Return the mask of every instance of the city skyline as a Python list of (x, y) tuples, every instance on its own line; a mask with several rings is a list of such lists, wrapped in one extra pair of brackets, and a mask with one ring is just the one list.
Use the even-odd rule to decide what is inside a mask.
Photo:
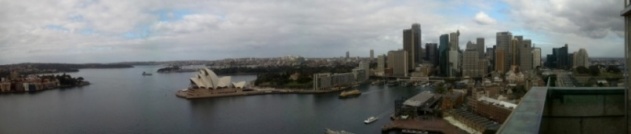
[[(342, 57), (347, 50), (352, 56), (368, 57), (370, 48), (377, 55), (385, 54), (389, 51), (401, 49), (402, 43), (401, 30), (409, 28), (411, 23), (419, 23), (422, 28), (422, 43), (438, 43), (439, 35), (457, 31), (461, 32), (459, 47), (464, 48), (467, 41), (474, 41), (479, 37), (483, 37), (487, 42), (485, 47), (493, 47), (496, 32), (507, 31), (530, 38), (535, 46), (542, 49), (541, 55), (551, 54), (552, 49), (568, 43), (570, 53), (584, 47), (592, 57), (622, 57), (624, 52), (618, 48), (622, 43), (622, 20), (616, 14), (623, 8), (618, 6), (622, 1), (613, 0), (596, 3), (569, 1), (534, 2), (518, 1), (417, 1), (374, 2), (354, 1), (330, 2), (294, 2), (290, 1), (272, 2), (261, 2), (239, 1), (224, 2), (210, 1), (190, 3), (178, 2), (171, 3), (142, 1), (131, 2), (125, 1), (70, 1), (64, 2), (4, 1), (0, 2), (1, 19), (6, 20), (0, 27), (0, 59), (0, 64), (7, 64), (27, 62), (50, 62), (81, 63), (135, 61), (205, 60), (247, 57), (278, 57), (286, 55), (298, 55), (306, 57)], [(582, 8), (581, 13), (576, 13), (567, 7)]]

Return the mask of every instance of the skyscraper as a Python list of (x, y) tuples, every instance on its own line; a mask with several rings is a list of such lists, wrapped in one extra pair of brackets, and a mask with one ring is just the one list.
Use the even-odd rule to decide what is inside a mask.
[(407, 63), (408, 59), (407, 51), (401, 50), (397, 50), (395, 51), (390, 51), (388, 52), (387, 61), (387, 66), (392, 69), (392, 76), (397, 77), (407, 77), (408, 75), (408, 67)]
[(541, 67), (541, 48), (535, 47), (533, 49), (533, 69), (535, 69), (537, 67)]
[(496, 52), (495, 57), (495, 71), (502, 73), (507, 72), (510, 66), (510, 61), (508, 56), (509, 47), (512, 41), (512, 35), (510, 32), (506, 31), (507, 32), (498, 32), (496, 35), (496, 46), (497, 44), (495, 51)]
[(425, 60), (430, 61), (431, 64), (433, 64), (433, 66), (438, 66), (439, 62), (439, 59), (438, 44), (434, 43), (426, 43), (425, 48)]
[(530, 39), (526, 39), (522, 41), (520, 46), (519, 49), (519, 65), (521, 70), (524, 71), (528, 71), (532, 70), (533, 63), (532, 54), (531, 40)]
[(563, 47), (553, 49), (553, 54), (555, 54), (556, 58), (556, 68), (565, 69), (569, 69), (567, 68), (571, 67), (569, 59), (568, 46), (566, 43)]
[(421, 62), (424, 54), (423, 53), (421, 46), (421, 31), (420, 24), (416, 23), (414, 23), (411, 29), (405, 29), (403, 32), (403, 50), (407, 52), (408, 56), (407, 60), (408, 62), (408, 69), (414, 69), (415, 66)]
[(350, 58), (350, 54), (348, 50), (346, 53), (346, 57), (347, 59)]
[(448, 76), (454, 76), (460, 72), (461, 70), (461, 56), (459, 46), (459, 35), (460, 35), (459, 31), (451, 33), (450, 32), (449, 39), (449, 43), (448, 60), (450, 75)]
[(484, 51), (486, 47), (485, 48), (485, 43), (484, 38), (480, 37), (479, 36), (476, 40), (477, 49), (480, 53), (479, 52), (480, 58), (483, 58), (485, 54)]
[(449, 36), (448, 34), (444, 34), (439, 37), (439, 66), (440, 74), (443, 76), (448, 76), (450, 75), (448, 69), (449, 71), (449, 60), (448, 56), (449, 46)]

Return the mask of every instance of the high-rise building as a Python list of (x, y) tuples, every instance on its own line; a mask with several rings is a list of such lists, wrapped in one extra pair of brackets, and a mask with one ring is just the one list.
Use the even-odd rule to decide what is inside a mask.
[(467, 45), (466, 49), (463, 53), (462, 75), (462, 76), (477, 77), (482, 77), (485, 73), (486, 68), (485, 67), (486, 61), (485, 63), (484, 58), (481, 58), (479, 53), (483, 53), (478, 49), (480, 49), (477, 45), (470, 42), (468, 42)]
[(495, 46), (487, 48), (486, 49), (486, 56), (485, 54), (488, 64), (486, 65), (487, 67), (487, 72), (490, 72), (494, 70), (495, 60)]
[(383, 72), (386, 66), (386, 60), (385, 62), (386, 56), (384, 55), (379, 55), (377, 59), (377, 72)]
[(350, 54), (348, 50), (346, 53), (346, 57), (347, 59), (350, 58)]
[(505, 32), (498, 32), (496, 35), (496, 46), (497, 44), (495, 51), (495, 66), (494, 64), (495, 71), (502, 73), (503, 73), (509, 70), (511, 60), (508, 60), (513, 57), (508, 57), (509, 47), (512, 42), (512, 33), (511, 33), (507, 31)]
[(449, 43), (448, 60), (450, 75), (448, 76), (456, 76), (461, 70), (461, 56), (459, 46), (459, 38), (460, 32), (458, 31), (456, 32), (450, 33), (449, 38)]
[(565, 69), (569, 69), (567, 68), (571, 67), (568, 50), (568, 46), (566, 43), (564, 46), (559, 48), (555, 48), (553, 49), (553, 53), (556, 57), (556, 68)]
[(425, 60), (429, 61), (434, 66), (438, 66), (439, 62), (439, 59), (438, 44), (434, 43), (426, 43), (425, 48)]
[(484, 38), (480, 37), (479, 36), (476, 40), (477, 50), (481, 52), (479, 54), (481, 59), (482, 58), (483, 58), (485, 54), (484, 51), (486, 47), (485, 48), (485, 43)]
[(444, 34), (439, 37), (439, 69), (441, 76), (449, 76), (449, 60), (448, 56), (449, 46), (449, 36), (448, 34)]
[(421, 63), (423, 56), (423, 51), (421, 47), (421, 31), (420, 24), (416, 23), (414, 23), (411, 29), (405, 29), (403, 32), (403, 50), (407, 52), (408, 56), (407, 60), (408, 62), (408, 69), (414, 69), (415, 66)]
[(590, 66), (588, 54), (584, 48), (580, 48), (579, 51), (574, 54), (574, 67), (578, 67), (582, 66), (584, 67), (588, 67)]
[(533, 69), (535, 69), (537, 67), (541, 67), (541, 48), (535, 47), (533, 49), (533, 58), (532, 56), (533, 60)]
[(528, 71), (532, 70), (533, 63), (532, 54), (533, 56), (532, 51), (531, 40), (527, 39), (526, 39), (522, 41), (520, 46), (519, 49), (519, 59), (520, 64), (519, 65), (521, 70), (524, 71)]
[(392, 76), (397, 77), (406, 77), (408, 76), (408, 72), (407, 57), (408, 59), (407, 51), (401, 50), (397, 50), (395, 51), (390, 51), (388, 52), (387, 61), (387, 66), (392, 69)]
[(373, 60), (374, 58), (374, 51), (372, 48), (370, 51), (370, 60)]

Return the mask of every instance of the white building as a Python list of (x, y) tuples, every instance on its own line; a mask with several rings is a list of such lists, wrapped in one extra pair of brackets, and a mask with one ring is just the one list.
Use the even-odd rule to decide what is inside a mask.
[(203, 89), (211, 89), (232, 88), (244, 88), (247, 82), (243, 81), (234, 83), (231, 82), (231, 77), (229, 76), (222, 77), (218, 77), (213, 71), (207, 68), (202, 68), (196, 75), (190, 79), (191, 88), (196, 89), (202, 88)]

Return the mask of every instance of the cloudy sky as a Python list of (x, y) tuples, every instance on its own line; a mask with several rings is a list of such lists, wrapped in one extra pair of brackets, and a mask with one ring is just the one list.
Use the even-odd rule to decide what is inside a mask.
[(234, 0), (211, 1), (191, 0), (168, 1), (163, 0), (0, 0), (0, 64), (6, 64), (26, 62), (54, 62), (77, 63), (96, 62), (190, 60), (208, 60), (243, 57), (273, 57), (291, 55), (298, 55), (308, 57), (340, 57), (350, 50), (351, 56), (368, 56), (371, 48), (378, 54), (383, 54), (390, 50), (402, 49), (402, 30), (411, 27), (411, 23), (421, 23), (423, 43), (437, 42), (439, 35), (460, 30), (460, 44), (463, 49), (467, 41), (480, 37), (485, 37), (487, 48), (495, 44), (495, 33), (501, 31), (509, 31), (516, 35), (521, 35), (532, 40), (535, 45), (542, 48), (544, 54), (551, 53), (551, 48), (568, 44), (572, 52), (584, 47), (592, 57), (623, 57), (623, 19), (618, 15), (623, 7), (623, 0), (544, 0), (540, 1), (522, 0), (421, 0), (399, 1), (363, 0)]

